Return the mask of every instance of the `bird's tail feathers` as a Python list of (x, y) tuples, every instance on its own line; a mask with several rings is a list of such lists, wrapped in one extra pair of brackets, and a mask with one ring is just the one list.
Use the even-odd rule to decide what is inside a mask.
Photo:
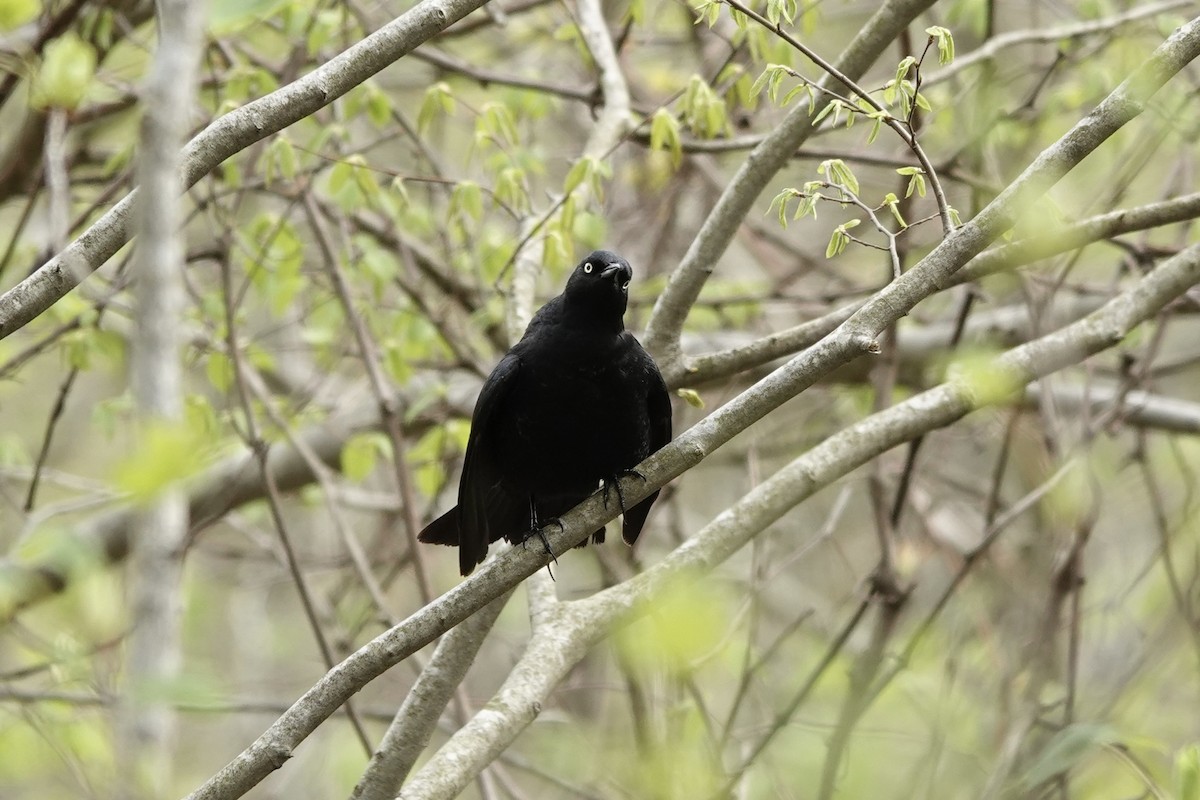
[(624, 542), (629, 546), (633, 546), (639, 536), (652, 506), (660, 491), (655, 491), (636, 505), (626, 510), (623, 515), (622, 533)]
[[(602, 528), (590, 534), (590, 542), (593, 544), (604, 544), (606, 528)], [(574, 547), (578, 548), (586, 547), (589, 542), (589, 538), (586, 538)]]
[(431, 522), (417, 535), (420, 542), (452, 546), (460, 545), (460, 532), (458, 507), (456, 506)]

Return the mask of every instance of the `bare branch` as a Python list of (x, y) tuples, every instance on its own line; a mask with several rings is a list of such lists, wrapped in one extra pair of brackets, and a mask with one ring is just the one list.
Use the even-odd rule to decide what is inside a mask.
[(1166, 12), (1193, 6), (1193, 0), (1165, 0), (1161, 2), (1138, 5), (1124, 12), (1100, 19), (1043, 28), (1007, 32), (990, 37), (984, 44), (974, 50), (959, 56), (950, 64), (925, 78), (923, 82), (927, 86), (943, 82), (970, 67), (993, 58), (1002, 51), (1021, 44), (1055, 42), (1109, 32), (1123, 25), (1157, 16)]
[(446, 705), (466, 674), (485, 638), (510, 597), (511, 592), (498, 598), (445, 634), (398, 711), (351, 796), (357, 800), (390, 800), (398, 795), (402, 784), (428, 742)]

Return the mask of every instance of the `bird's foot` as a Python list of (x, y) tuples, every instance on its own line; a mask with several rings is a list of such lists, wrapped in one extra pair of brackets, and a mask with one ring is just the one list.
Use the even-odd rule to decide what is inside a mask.
[(545, 553), (550, 557), (550, 561), (557, 565), (557, 559), (555, 554), (543, 529), (551, 525), (556, 525), (560, 531), (566, 530), (564, 526), (558, 518), (553, 518), (539, 522), (535, 521), (521, 542), (523, 548), (525, 548), (529, 540), (536, 537), (540, 540), (545, 549)]
[(609, 499), (610, 491), (615, 491), (622, 514), (626, 512), (626, 505), (624, 495), (620, 485), (620, 478), (627, 476), (633, 476), (639, 478), (644, 482), (646, 479), (642, 473), (635, 469), (628, 469), (620, 472), (603, 480), (603, 500), (604, 506), (607, 510)]

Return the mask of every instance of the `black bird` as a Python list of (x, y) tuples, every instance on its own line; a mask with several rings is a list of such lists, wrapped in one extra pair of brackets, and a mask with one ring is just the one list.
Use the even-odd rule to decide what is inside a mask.
[[(606, 501), (614, 487), (623, 513), (623, 540), (633, 545), (659, 492), (626, 509), (617, 479), (671, 440), (671, 407), (668, 391), (657, 365), (623, 323), (632, 271), (626, 260), (609, 251), (594, 251), (574, 269), (563, 292), (536, 312), (520, 341), (510, 349), (485, 381), (474, 409), (456, 507), (434, 520), (418, 535), (421, 542), (459, 546), (460, 571), (465, 577), (485, 558), (489, 544), (503, 537), (514, 545), (541, 533), (539, 529), (587, 498), (603, 481)], [(603, 528), (591, 534), (595, 544), (604, 541)]]

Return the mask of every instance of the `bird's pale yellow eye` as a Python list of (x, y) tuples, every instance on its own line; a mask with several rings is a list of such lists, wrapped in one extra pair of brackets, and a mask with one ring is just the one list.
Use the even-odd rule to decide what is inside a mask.
[(593, 270), (593, 265), (589, 262), (585, 262), (583, 266), (584, 272), (590, 274)]

